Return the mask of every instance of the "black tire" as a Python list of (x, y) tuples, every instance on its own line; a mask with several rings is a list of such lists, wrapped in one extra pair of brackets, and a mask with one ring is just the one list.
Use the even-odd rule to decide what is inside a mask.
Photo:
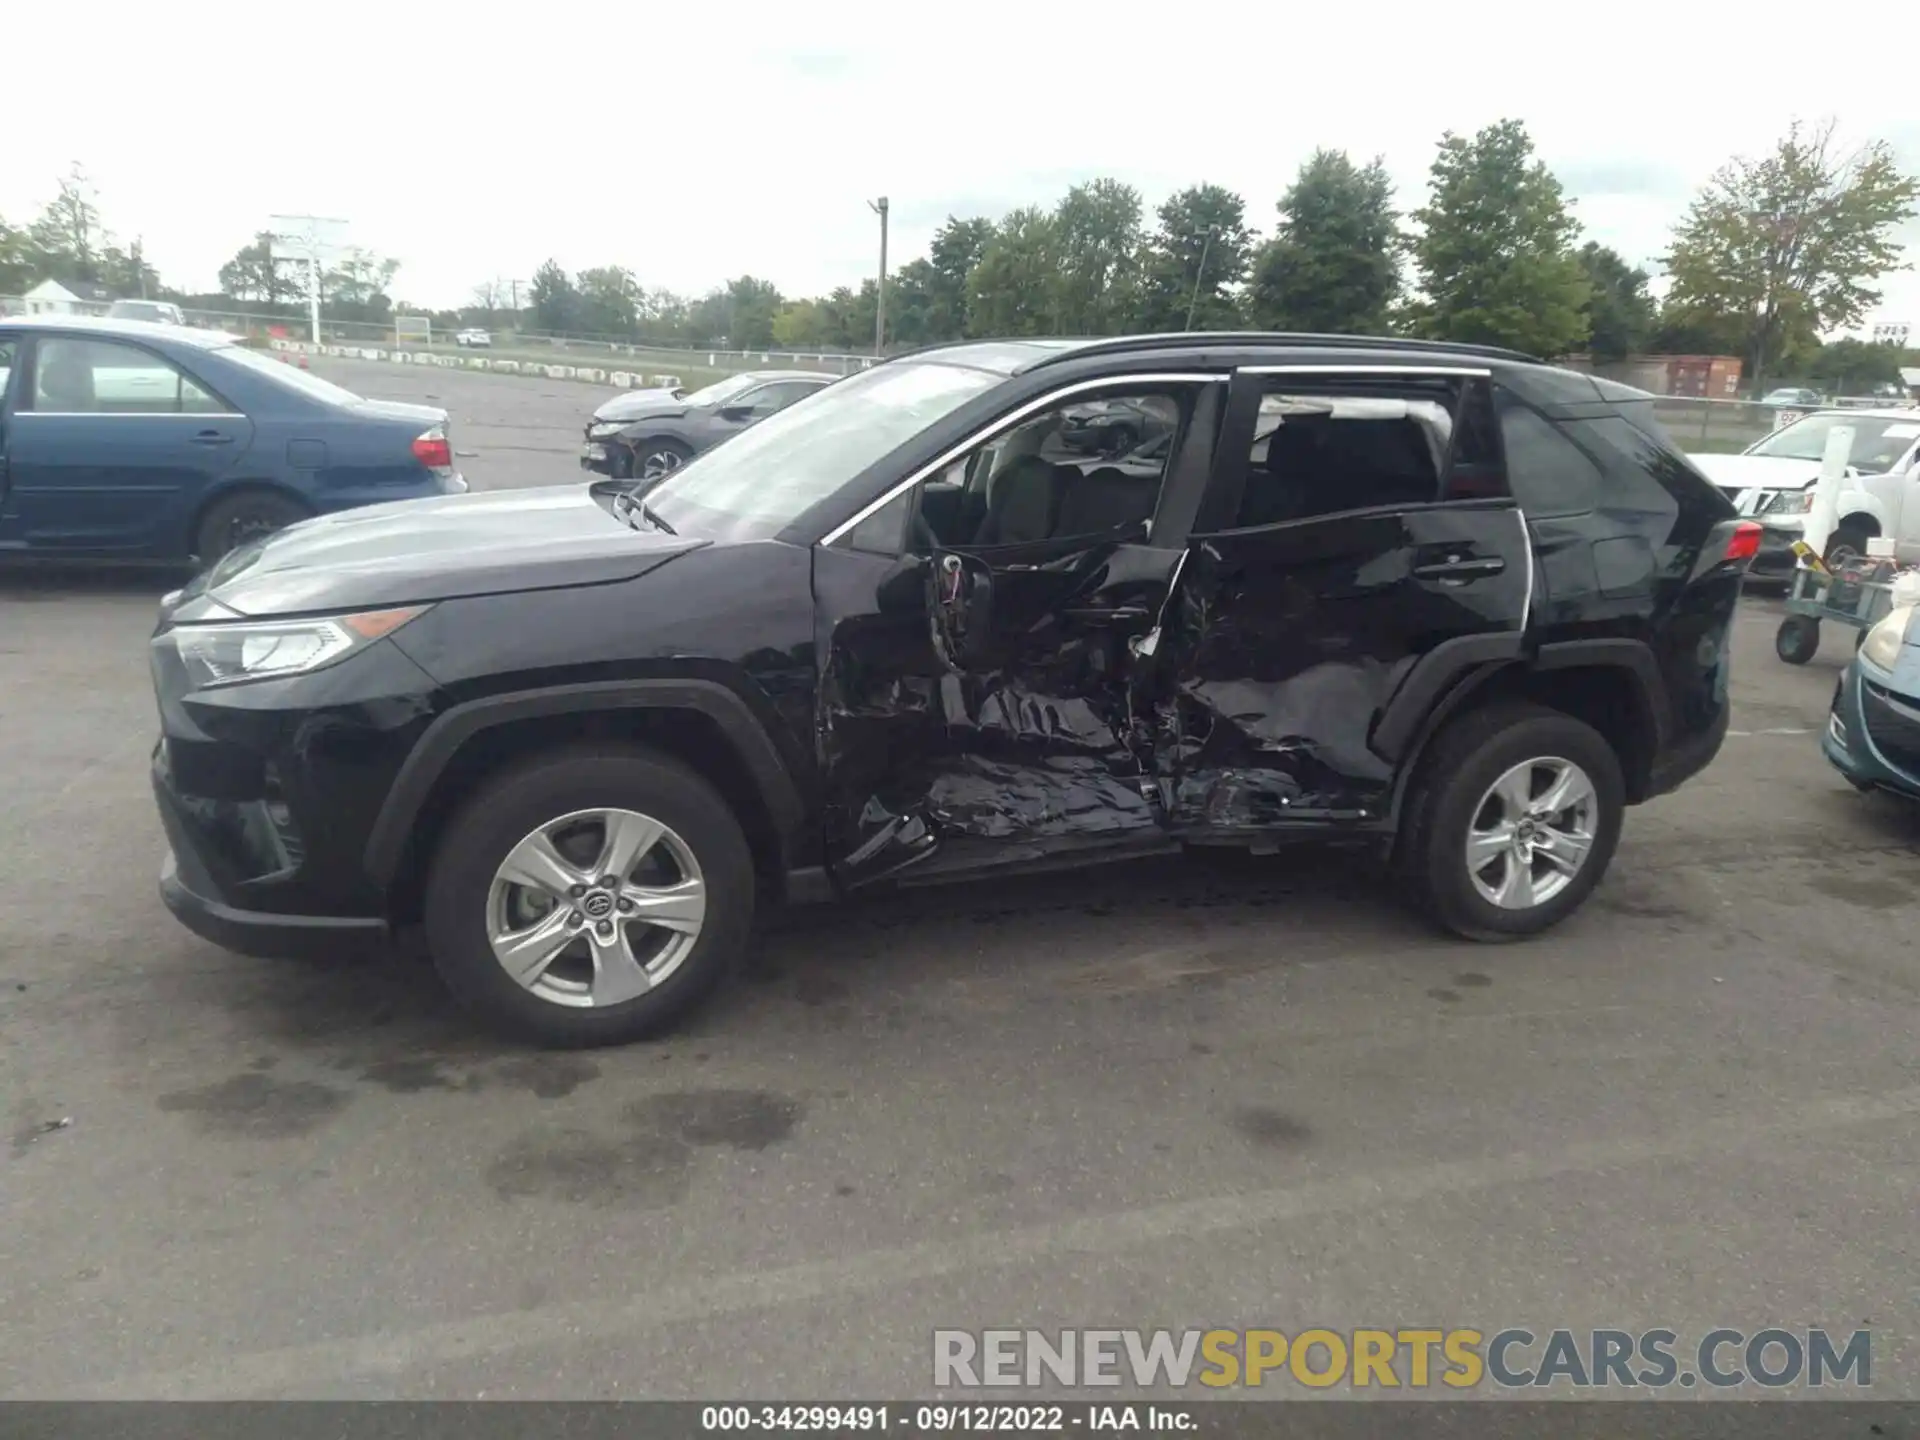
[(194, 537), (194, 556), (202, 565), (211, 566), (237, 545), (273, 532), (309, 517), (311, 511), (291, 497), (272, 490), (250, 489), (231, 494), (214, 503), (202, 517)]
[(1815, 617), (1800, 615), (1788, 615), (1780, 624), (1776, 632), (1776, 654), (1785, 664), (1802, 665), (1809, 663), (1817, 653), (1820, 642), (1820, 623)]
[[(1450, 721), (1428, 748), (1408, 802), (1398, 867), (1421, 906), (1441, 925), (1462, 937), (1485, 942), (1506, 942), (1545, 931), (1575, 912), (1604, 876), (1618, 842), (1625, 809), (1625, 788), (1619, 758), (1605, 738), (1584, 722), (1537, 704), (1496, 703)], [(1465, 859), (1465, 843), (1477, 811), (1496, 779), (1529, 759), (1561, 758), (1581, 767), (1593, 784), (1597, 806), (1593, 840), (1587, 859), (1565, 887), (1546, 902), (1524, 910), (1499, 908), (1479, 894)]]
[(1850, 557), (1866, 557), (1870, 536), (1867, 531), (1857, 527), (1842, 526), (1831, 534), (1822, 560), (1831, 569), (1836, 569)]
[(648, 462), (656, 456), (673, 458), (662, 474), (670, 473), (695, 456), (692, 448), (681, 442), (667, 437), (655, 437), (641, 441), (632, 448), (629, 464), (629, 477), (637, 479), (651, 479), (647, 474)]
[[(744, 954), (750, 939), (756, 887), (751, 853), (739, 822), (722, 796), (702, 776), (671, 758), (638, 749), (586, 748), (568, 750), (516, 767), (481, 788), (449, 822), (432, 857), (424, 904), (425, 934), (437, 971), (456, 998), (496, 1028), (549, 1048), (579, 1048), (624, 1044), (661, 1032), (711, 993)], [(707, 890), (704, 925), (686, 958), (655, 989), (604, 1008), (574, 1008), (538, 996), (510, 976), (495, 958), (487, 934), (488, 899), (496, 871), (510, 850), (540, 825), (573, 812), (597, 808), (628, 808), (662, 821), (691, 848)]]

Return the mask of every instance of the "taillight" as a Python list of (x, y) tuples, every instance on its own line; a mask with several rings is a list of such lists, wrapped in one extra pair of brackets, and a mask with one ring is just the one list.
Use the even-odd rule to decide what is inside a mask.
[(414, 439), (411, 446), (413, 455), (423, 466), (436, 471), (450, 471), (453, 467), (453, 458), (450, 443), (444, 428), (437, 426)]
[(1755, 522), (1744, 521), (1736, 524), (1728, 541), (1723, 559), (1727, 561), (1749, 561), (1759, 552), (1762, 536), (1762, 527)]

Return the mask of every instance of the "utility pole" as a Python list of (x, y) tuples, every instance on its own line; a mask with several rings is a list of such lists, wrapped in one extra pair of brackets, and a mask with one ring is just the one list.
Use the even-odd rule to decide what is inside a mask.
[(882, 354), (884, 342), (886, 307), (888, 222), (889, 200), (884, 196), (875, 201), (869, 201), (869, 207), (880, 217), (880, 252), (874, 349), (876, 360)]
[(1217, 233), (1219, 226), (1208, 226), (1204, 239), (1184, 329), (1191, 332), (1193, 323), (1201, 281), (1209, 253), (1211, 241)]

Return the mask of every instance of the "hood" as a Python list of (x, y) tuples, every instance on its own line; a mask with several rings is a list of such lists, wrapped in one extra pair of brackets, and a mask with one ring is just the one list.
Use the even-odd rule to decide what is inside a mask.
[(631, 528), (597, 501), (589, 484), (429, 498), (362, 508), (307, 520), (233, 553), (171, 600), (166, 618), (187, 607), (219, 606), (245, 616), (283, 615), (377, 607), (471, 596), (611, 583), (634, 578), (708, 541)]
[(361, 399), (348, 408), (355, 414), (368, 418), (385, 419), (418, 423), (424, 429), (448, 423), (448, 411), (435, 407), (396, 401)]
[(1689, 454), (1688, 459), (1715, 484), (1728, 489), (1800, 489), (1816, 481), (1820, 469), (1820, 462), (1779, 457), (1738, 454)]
[(606, 401), (593, 412), (593, 420), (601, 422), (626, 421), (684, 413), (685, 407), (682, 401), (686, 391), (667, 388), (628, 391), (617, 394)]
[(1817, 481), (1820, 469), (1820, 462), (1777, 457), (1750, 455), (1698, 454), (1687, 457), (1735, 506), (1741, 516), (1754, 516), (1767, 492), (1782, 490), (1801, 490)]

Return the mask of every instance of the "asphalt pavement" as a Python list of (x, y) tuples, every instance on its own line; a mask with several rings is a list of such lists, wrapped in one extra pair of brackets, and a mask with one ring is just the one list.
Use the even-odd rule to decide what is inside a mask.
[[(971, 886), (786, 917), (761, 940), (749, 975), (676, 1037), (619, 1051), (565, 1056), (513, 1049), (472, 1029), (413, 953), (299, 966), (230, 956), (176, 926), (154, 894), (162, 843), (145, 776), (156, 725), (144, 655), (159, 579), (0, 572), (0, 1397), (878, 1397), (928, 1394), (935, 1327), (1401, 1327), (1872, 1328), (1875, 1394), (1920, 1397), (1913, 1198), (1920, 1190), (1920, 1066), (1915, 1057), (1920, 821), (1894, 802), (1854, 795), (1816, 749), (1844, 638), (1799, 670), (1772, 657), (1773, 601), (1747, 601), (1736, 640), (1734, 731), (1714, 767), (1684, 790), (1633, 812), (1612, 873), (1582, 914), (1537, 943), (1483, 948), (1433, 933), (1350, 861), (1310, 855), (1172, 862)], [(449, 404), (462, 466), (479, 487), (568, 481), (592, 387), (361, 364), (328, 372), (370, 393)]]

